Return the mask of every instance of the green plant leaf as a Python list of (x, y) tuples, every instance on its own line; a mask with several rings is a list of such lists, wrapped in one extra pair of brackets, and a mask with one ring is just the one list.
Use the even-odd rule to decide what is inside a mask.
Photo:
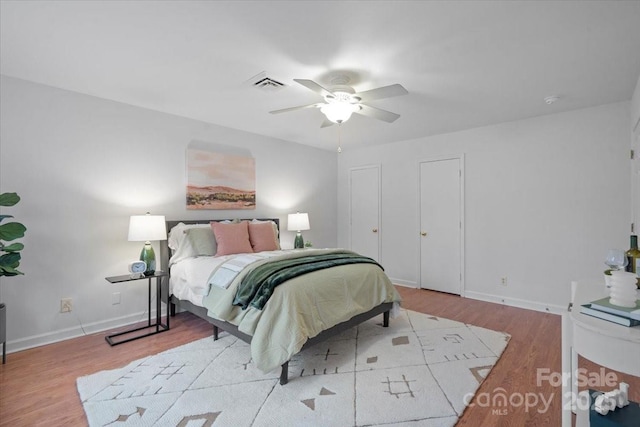
[(6, 218), (13, 218), (13, 216), (11, 215), (0, 215), (0, 222)]
[(16, 252), (11, 252), (4, 255), (0, 256), (0, 268), (6, 269), (8, 268), (12, 270), (18, 267), (21, 259), (21, 255)]
[(13, 243), (13, 244), (1, 247), (1, 250), (7, 252), (17, 252), (22, 250), (23, 248), (24, 250), (24, 245), (21, 243)]
[(13, 193), (4, 193), (0, 194), (0, 206), (12, 206), (16, 204), (20, 201), (20, 197), (15, 192)]
[(0, 276), (11, 276), (22, 275), (25, 274), (16, 269), (12, 267), (0, 265)]
[(6, 224), (0, 225), (0, 240), (9, 241), (19, 238), (23, 237), (26, 230), (25, 226), (19, 223), (15, 222), (11, 222)]

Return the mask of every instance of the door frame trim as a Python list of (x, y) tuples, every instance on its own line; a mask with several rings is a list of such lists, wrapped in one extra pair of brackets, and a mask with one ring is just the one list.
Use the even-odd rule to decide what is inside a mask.
[(460, 206), (459, 208), (460, 222), (460, 296), (465, 297), (466, 282), (465, 269), (465, 219), (464, 215), (465, 209), (465, 153), (447, 155), (433, 156), (417, 161), (417, 221), (418, 221), (417, 228), (417, 276), (418, 280), (417, 287), (421, 288), (422, 282), (421, 259), (421, 202), (421, 165), (424, 163), (429, 163), (448, 160), (458, 160), (460, 169), (460, 180), (459, 185), (460, 191)]
[(640, 227), (640, 117), (633, 134), (632, 147), (634, 151), (634, 159), (630, 160), (631, 162), (631, 202), (632, 207), (631, 212), (631, 221), (633, 225), (632, 234), (638, 234)]
[(382, 264), (381, 251), (382, 218), (381, 213), (382, 194), (381, 187), (381, 176), (382, 170), (381, 164), (370, 164), (349, 168), (349, 178), (348, 182), (349, 186), (348, 191), (349, 198), (348, 213), (348, 240), (349, 248), (352, 248), (352, 176), (352, 172), (360, 170), (373, 169), (377, 169), (378, 207), (378, 222), (377, 226), (378, 230), (377, 235), (378, 246), (377, 261)]

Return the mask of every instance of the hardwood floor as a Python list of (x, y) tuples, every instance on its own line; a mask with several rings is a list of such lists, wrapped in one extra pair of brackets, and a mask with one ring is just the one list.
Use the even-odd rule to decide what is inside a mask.
[[(561, 373), (560, 332), (560, 316), (472, 300), (437, 292), (399, 287), (405, 308), (451, 319), (511, 334), (511, 340), (503, 355), (477, 392), (476, 396), (459, 421), (458, 426), (560, 426), (561, 387), (552, 387), (547, 381), (537, 385), (537, 370), (546, 368), (551, 372)], [(181, 313), (172, 319), (171, 331), (110, 348), (103, 337), (112, 331), (91, 335), (7, 355), (7, 364), (0, 366), (0, 426), (85, 426), (87, 422), (76, 389), (76, 378), (102, 370), (121, 367), (133, 360), (160, 352), (194, 340), (212, 335), (212, 326), (189, 313)], [(615, 373), (619, 380), (631, 383), (631, 400), (640, 401), (640, 378), (625, 376)], [(489, 405), (482, 399), (492, 398), (501, 392), (514, 403), (499, 407)], [(582, 359), (581, 366), (596, 373), (600, 368)], [(520, 396), (528, 399), (532, 406), (518, 405)], [(546, 407), (542, 400), (551, 403)], [(534, 406), (534, 396), (539, 400)]]
[[(463, 298), (452, 295), (424, 290), (398, 287), (403, 299), (403, 304), (405, 308), (512, 334), (510, 343), (500, 359), (477, 392), (475, 397), (456, 426), (561, 426), (561, 386), (554, 387), (547, 381), (538, 382), (538, 369), (547, 369), (551, 373), (561, 373), (561, 316)], [(606, 372), (614, 373), (619, 380), (629, 383), (631, 387), (630, 399), (637, 402), (640, 397), (640, 378), (628, 376), (607, 369)], [(500, 407), (491, 405), (480, 399), (495, 397), (501, 393), (514, 403)], [(599, 372), (600, 367), (581, 357), (578, 366), (590, 372)], [(521, 404), (520, 397), (526, 400)]]

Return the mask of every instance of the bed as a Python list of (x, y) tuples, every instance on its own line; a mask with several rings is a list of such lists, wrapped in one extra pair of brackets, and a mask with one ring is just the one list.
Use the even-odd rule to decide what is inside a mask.
[(383, 315), (383, 326), (388, 326), (391, 311), (399, 305), (400, 297), (381, 267), (375, 261), (341, 249), (313, 249), (281, 250), (279, 244), (279, 220), (266, 219), (233, 220), (167, 221), (168, 240), (161, 242), (161, 265), (170, 272), (170, 277), (163, 280), (162, 287), (169, 286), (169, 306), (171, 315), (175, 315), (176, 310), (186, 310), (213, 324), (213, 337), (217, 340), (220, 329), (226, 331), (251, 345), (252, 358), (257, 367), (266, 373), (281, 366), (280, 382), (283, 386), (288, 380), (288, 362), (292, 356), (300, 351), (376, 316)]

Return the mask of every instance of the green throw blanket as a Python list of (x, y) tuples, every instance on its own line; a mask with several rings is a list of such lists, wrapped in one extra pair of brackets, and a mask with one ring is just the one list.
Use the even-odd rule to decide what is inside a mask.
[(258, 266), (244, 276), (239, 285), (233, 303), (245, 309), (251, 306), (261, 310), (273, 293), (275, 287), (290, 279), (315, 271), (341, 265), (361, 263), (368, 263), (375, 264), (384, 270), (375, 260), (350, 252), (334, 253), (322, 255), (310, 256), (274, 261)]

